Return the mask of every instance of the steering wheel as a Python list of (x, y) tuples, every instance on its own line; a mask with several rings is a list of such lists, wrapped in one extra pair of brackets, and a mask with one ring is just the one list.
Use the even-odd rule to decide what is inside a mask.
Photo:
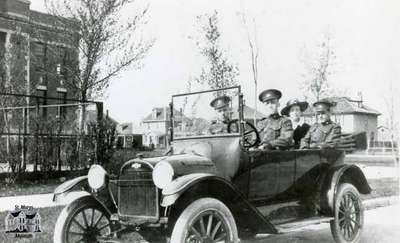
[[(244, 127), (244, 134), (242, 144), (246, 149), (257, 146), (260, 142), (261, 141), (259, 132), (258, 132), (256, 128), (253, 124), (246, 121), (245, 120)], [(239, 122), (238, 118), (233, 120), (229, 121), (227, 127), (227, 131), (228, 133), (239, 132)]]

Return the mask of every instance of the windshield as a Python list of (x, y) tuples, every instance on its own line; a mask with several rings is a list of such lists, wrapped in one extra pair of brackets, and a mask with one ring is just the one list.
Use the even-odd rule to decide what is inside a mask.
[(172, 119), (173, 125), (173, 133), (174, 139), (179, 138), (183, 138), (197, 136), (217, 136), (231, 134), (239, 134), (239, 124), (237, 121), (239, 118), (239, 101), (240, 87), (234, 87), (230, 88), (200, 92), (186, 94), (174, 95), (172, 99), (173, 111), (173, 115)]

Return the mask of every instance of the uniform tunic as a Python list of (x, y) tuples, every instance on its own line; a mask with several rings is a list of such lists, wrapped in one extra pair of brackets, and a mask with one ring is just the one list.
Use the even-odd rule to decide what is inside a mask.
[(261, 141), (261, 145), (265, 145), (271, 149), (286, 149), (290, 147), (293, 143), (293, 131), (292, 124), (291, 120), (278, 114), (275, 114), (263, 119), (257, 123), (257, 128), (260, 134)]
[(337, 142), (341, 135), (341, 126), (331, 121), (323, 123), (316, 123), (311, 126), (308, 132), (305, 137), (301, 141), (300, 148), (332, 148), (336, 147)]

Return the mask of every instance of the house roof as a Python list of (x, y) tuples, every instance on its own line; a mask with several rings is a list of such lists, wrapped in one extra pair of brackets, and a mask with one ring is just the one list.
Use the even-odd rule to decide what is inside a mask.
[[(378, 111), (370, 107), (365, 105), (362, 101), (354, 100), (353, 100), (348, 97), (330, 97), (325, 99), (333, 102), (337, 103), (336, 104), (332, 109), (333, 114), (366, 114), (378, 116), (382, 114)], [(314, 115), (314, 111), (312, 105), (307, 108), (307, 110), (302, 114), (305, 116), (312, 116)]]
[(144, 134), (145, 132), (145, 130), (140, 126), (132, 122), (127, 122), (129, 123), (122, 123), (117, 125), (116, 130), (117, 128), (117, 133), (123, 135), (141, 134)]
[[(147, 122), (167, 121), (170, 119), (170, 111), (169, 107), (156, 107), (152, 109), (152, 112), (143, 119), (142, 122), (146, 123)], [(176, 118), (180, 118), (180, 116), (182, 116), (181, 112), (180, 112), (175, 109), (173, 110), (174, 114), (175, 119)]]
[[(94, 122), (97, 121), (97, 111), (95, 110), (87, 110), (86, 113), (86, 121), (90, 122)], [(118, 124), (118, 122), (114, 119), (108, 115), (107, 114), (103, 114), (103, 118), (106, 118), (114, 124)]]
[(258, 111), (257, 111), (253, 108), (246, 105), (244, 105), (243, 110), (243, 117), (246, 119), (252, 119), (254, 118), (254, 114), (256, 114), (256, 118), (258, 119), (262, 119), (262, 118), (266, 117), (266, 115)]
[[(256, 119), (261, 119), (265, 117), (266, 117), (266, 115), (258, 111), (256, 112), (257, 111), (253, 108), (246, 105), (244, 105), (243, 108), (243, 115), (244, 119), (254, 119), (254, 114), (256, 114)], [(237, 119), (238, 113), (234, 113), (233, 119)]]

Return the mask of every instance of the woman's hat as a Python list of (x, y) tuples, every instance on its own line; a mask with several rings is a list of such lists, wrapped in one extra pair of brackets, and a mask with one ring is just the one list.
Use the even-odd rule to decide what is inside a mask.
[(297, 99), (291, 99), (293, 100), (289, 100), (286, 105), (281, 111), (281, 114), (284, 115), (288, 116), (289, 114), (290, 109), (292, 106), (296, 106), (296, 105), (300, 107), (301, 112), (304, 112), (308, 107), (308, 102), (302, 102)]

